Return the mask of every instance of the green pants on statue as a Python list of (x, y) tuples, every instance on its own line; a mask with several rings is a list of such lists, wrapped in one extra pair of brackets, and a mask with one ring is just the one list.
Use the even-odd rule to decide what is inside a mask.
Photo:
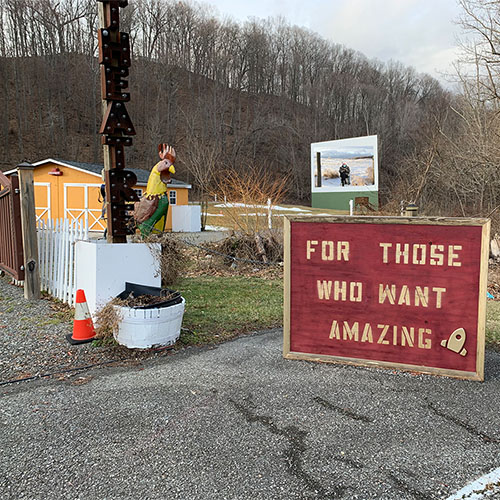
[(164, 194), (159, 197), (158, 202), (158, 206), (156, 210), (150, 218), (142, 223), (138, 227), (143, 237), (145, 237), (152, 233), (153, 228), (158, 221), (164, 216), (166, 221), (169, 204), (167, 194)]

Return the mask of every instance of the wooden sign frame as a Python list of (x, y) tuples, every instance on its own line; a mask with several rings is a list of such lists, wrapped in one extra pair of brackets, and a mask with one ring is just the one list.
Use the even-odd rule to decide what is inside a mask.
[[(283, 352), (284, 358), (356, 365), (360, 366), (389, 368), (435, 375), (447, 376), (457, 378), (484, 381), (484, 361), (485, 339), (487, 279), (488, 266), (490, 223), (489, 219), (425, 217), (367, 217), (345, 216), (320, 217), (300, 216), (286, 216), (284, 220), (284, 329)], [(292, 298), (292, 292), (308, 301), (307, 295), (300, 291), (307, 286), (309, 291), (314, 289), (310, 282), (313, 278), (314, 271), (309, 276), (308, 265), (303, 254), (299, 255), (295, 246), (303, 243), (305, 235), (314, 224), (318, 224), (316, 234), (324, 234), (330, 229), (336, 229), (341, 232), (344, 228), (348, 231), (356, 227), (362, 231), (368, 229), (367, 225), (381, 225), (371, 229), (371, 234), (380, 234), (389, 229), (389, 225), (394, 226), (394, 235), (401, 231), (401, 226), (422, 226), (419, 228), (405, 229), (406, 234), (413, 234), (412, 231), (419, 230), (425, 232), (429, 228), (429, 232), (435, 236), (440, 232), (460, 236), (460, 228), (471, 227), (468, 234), (478, 235), (476, 245), (473, 249), (479, 260), (478, 266), (475, 260), (469, 259), (477, 268), (479, 275), (474, 274), (475, 281), (478, 285), (477, 296), (474, 295), (474, 304), (477, 299), (477, 309), (473, 314), (477, 316), (476, 329), (473, 339), (476, 347), (469, 353), (473, 354), (472, 359), (467, 363), (474, 364), (474, 354), (475, 356), (475, 364), (472, 369), (456, 369), (448, 367), (428, 366), (411, 362), (393, 362), (382, 359), (366, 359), (360, 356), (332, 355), (319, 352), (303, 352), (303, 349), (292, 351), (292, 345), (297, 345), (297, 340), (301, 335), (308, 336), (308, 330), (313, 332), (318, 315), (311, 309), (311, 321), (292, 327), (292, 308), (294, 304)], [(453, 365), (455, 359), (460, 360), (460, 353), (452, 352), (449, 347), (441, 350), (438, 355), (449, 356)], [(296, 310), (303, 309), (303, 314), (308, 314), (307, 304), (303, 305), (298, 299), (294, 299), (297, 304)], [(305, 344), (313, 346), (318, 334), (315, 330)], [(349, 315), (349, 303), (336, 303), (335, 311), (339, 311), (344, 305)], [(442, 340), (444, 332), (441, 332), (441, 337), (434, 340), (434, 345), (439, 345), (436, 340), (441, 342), (441, 346), (446, 347), (445, 340)], [(446, 228), (446, 226), (456, 226), (456, 231)], [(293, 310), (294, 318), (302, 317)], [(306, 228), (295, 224), (310, 224)], [(319, 246), (315, 255), (316, 260), (321, 247)], [(447, 272), (450, 274), (459, 272), (453, 269)], [(386, 270), (382, 269), (382, 276), (387, 276)], [(429, 267), (427, 272), (431, 273), (434, 269)], [(324, 226), (324, 224), (334, 224), (337, 226)], [(306, 253), (309, 259), (311, 257), (310, 253)], [(340, 337), (329, 337), (335, 340)], [(322, 338), (323, 345), (327, 342)], [(379, 244), (380, 246), (387, 245), (386, 243)], [(293, 278), (298, 283), (292, 283)], [(324, 328), (321, 334), (324, 338)], [(342, 226), (342, 224), (349, 224), (349, 226)], [(360, 278), (358, 275), (351, 278)], [(473, 240), (464, 239), (465, 242)], [(296, 271), (291, 266), (296, 266)], [(466, 293), (462, 289), (460, 293)], [(319, 351), (326, 349), (322, 347)], [(422, 321), (422, 314), (419, 320)], [(321, 229), (322, 233), (317, 233)], [(311, 347), (310, 351), (315, 351)]]

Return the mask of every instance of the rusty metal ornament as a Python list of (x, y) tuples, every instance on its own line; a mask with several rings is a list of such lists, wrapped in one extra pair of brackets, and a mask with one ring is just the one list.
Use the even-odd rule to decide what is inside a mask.
[(102, 136), (102, 144), (109, 149), (109, 159), (110, 169), (105, 172), (108, 233), (114, 242), (120, 242), (125, 241), (126, 235), (134, 232), (130, 224), (133, 214), (133, 202), (138, 201), (138, 196), (132, 188), (137, 183), (137, 178), (133, 172), (125, 170), (125, 157), (124, 148), (132, 145), (132, 136), (136, 134), (135, 130), (125, 105), (130, 99), (130, 93), (126, 91), (128, 84), (126, 79), (129, 75), (129, 68), (131, 64), (131, 56), (129, 34), (125, 32), (120, 32), (120, 9), (128, 5), (128, 0), (96, 0), (103, 4), (103, 25), (98, 31), (99, 61), (101, 68), (101, 87), (102, 99), (107, 102), (99, 132)]

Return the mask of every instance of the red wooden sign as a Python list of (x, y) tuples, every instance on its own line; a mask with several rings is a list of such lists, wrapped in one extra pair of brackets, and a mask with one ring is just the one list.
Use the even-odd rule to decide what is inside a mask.
[(489, 232), (489, 221), (485, 219), (465, 219), (382, 217), (352, 217), (308, 218), (290, 217), (285, 220), (285, 282), (284, 357), (289, 358), (351, 363), (372, 366), (376, 365), (478, 380), (484, 379), (484, 339)]

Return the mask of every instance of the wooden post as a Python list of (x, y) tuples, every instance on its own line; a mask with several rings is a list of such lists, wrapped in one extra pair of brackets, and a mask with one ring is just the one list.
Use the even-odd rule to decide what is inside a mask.
[[(111, 166), (111, 154), (109, 146), (103, 144), (103, 154), (104, 170), (110, 170)], [(102, 2), (98, 2), (98, 12), (99, 28), (104, 28), (105, 24), (104, 3)], [(101, 108), (102, 116), (104, 116), (106, 112), (107, 108), (107, 100), (102, 95), (101, 104)], [(110, 239), (110, 233), (108, 230), (107, 236), (108, 242), (113, 242)], [(101, 67), (99, 71), (102, 71)], [(106, 200), (107, 202), (110, 200)]]
[(34, 167), (30, 164), (25, 162), (17, 166), (21, 203), (21, 218), (25, 276), (24, 281), (24, 297), (29, 300), (36, 300), (40, 299), (40, 282), (37, 239), (36, 224), (36, 218), (34, 196), (34, 184), (33, 175)]
[(416, 204), (412, 203), (411, 203), (406, 206), (404, 215), (407, 217), (414, 217), (418, 216), (418, 207)]
[[(118, 243), (126, 242), (126, 237), (121, 236), (117, 237), (113, 237), (112, 231), (110, 231), (110, 227), (109, 220), (111, 212), (111, 209), (109, 196), (106, 196), (105, 205), (106, 205), (107, 229), (106, 239), (108, 243)], [(108, 145), (103, 145), (103, 156), (104, 170), (107, 171), (111, 169), (112, 162), (110, 149)], [(103, 2), (98, 2), (98, 10), (99, 28), (105, 28), (105, 15), (104, 11), (105, 7)], [(106, 99), (102, 96), (101, 104), (102, 116), (105, 116), (108, 104)], [(109, 193), (108, 188), (105, 193)], [(101, 67), (100, 69), (101, 73), (103, 70)]]
[(322, 187), (322, 182), (321, 163), (321, 153), (317, 151), (316, 156), (317, 169), (316, 182), (316, 187)]

